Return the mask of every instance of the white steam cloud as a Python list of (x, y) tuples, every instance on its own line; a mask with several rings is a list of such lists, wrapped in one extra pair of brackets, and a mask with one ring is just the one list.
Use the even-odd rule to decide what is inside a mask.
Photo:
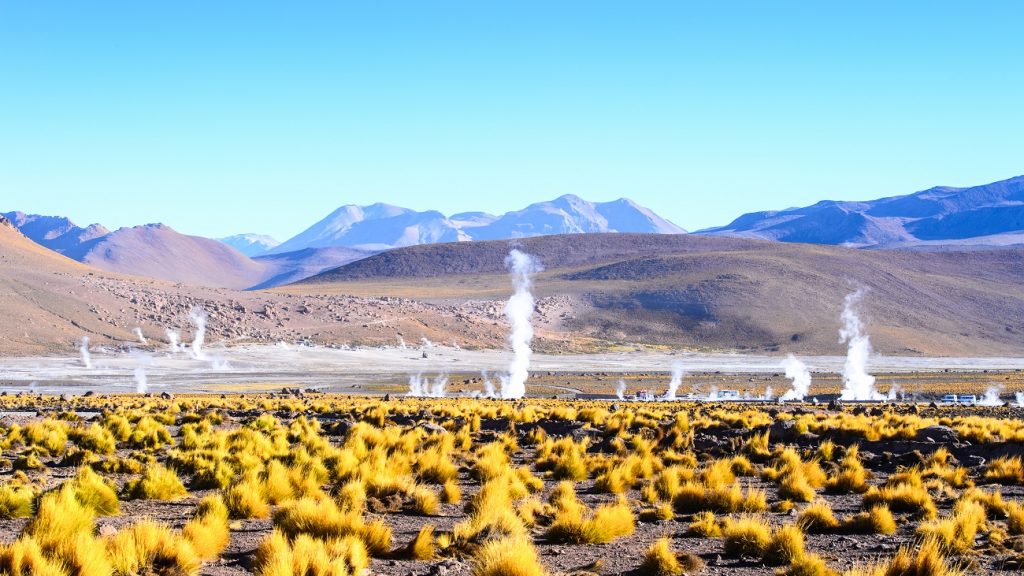
[(848, 351), (843, 373), (844, 385), (840, 400), (857, 401), (881, 400), (885, 398), (875, 389), (875, 378), (867, 373), (866, 366), (872, 351), (871, 345), (863, 323), (858, 316), (856, 308), (863, 296), (863, 290), (858, 290), (846, 296), (841, 317), (843, 325), (839, 332), (841, 343), (848, 343)]
[(400, 336), (397, 336), (398, 343), (398, 347), (403, 350), (407, 349), (407, 346), (405, 342), (403, 337), (399, 335)]
[(539, 263), (531, 256), (516, 249), (512, 249), (504, 262), (511, 273), (514, 292), (506, 304), (505, 313), (511, 325), (509, 339), (513, 352), (513, 358), (510, 363), (507, 378), (502, 378), (500, 394), (502, 398), (522, 398), (526, 392), (525, 383), (528, 377), (530, 363), (533, 332), (531, 321), (535, 305), (535, 301), (531, 291), (531, 275), (541, 270)]
[(141, 355), (138, 358), (138, 362), (134, 370), (133, 375), (137, 393), (144, 394), (148, 392), (148, 381), (146, 371), (146, 366), (150, 364), (152, 360), (151, 356)]
[(83, 336), (82, 341), (81, 339), (79, 350), (82, 362), (85, 368), (90, 369), (94, 366), (92, 366), (91, 355), (89, 349), (89, 342), (90, 340), (88, 336)]
[(180, 336), (179, 332), (168, 328), (165, 332), (166, 337), (169, 343), (170, 351), (173, 354), (177, 354), (181, 349), (179, 344), (180, 342)]
[(985, 406), (1002, 406), (1003, 404), (1000, 395), (1003, 389), (1003, 386), (997, 385), (992, 385), (986, 391), (984, 397), (978, 401), (978, 405)]
[(791, 389), (783, 394), (779, 399), (783, 401), (803, 401), (809, 392), (812, 378), (810, 371), (804, 362), (796, 358), (793, 354), (789, 354), (786, 359), (782, 364), (785, 371), (785, 377), (791, 380)]
[(1017, 407), (1024, 407), (1024, 392), (1016, 392), (1015, 394), (1015, 398)]
[(412, 397), (420, 397), (441, 398), (446, 396), (448, 378), (446, 374), (440, 374), (432, 381), (428, 378), (423, 377), (422, 373), (417, 373), (410, 376), (409, 383), (409, 389), (406, 395)]
[(484, 396), (491, 398), (495, 398), (497, 395), (493, 381), (489, 377), (485, 369), (484, 371), (481, 372), (484, 390), (483, 392)]
[(195, 334), (191, 345), (192, 349), (192, 356), (198, 360), (204, 360), (205, 356), (203, 351), (203, 347), (205, 342), (205, 338), (207, 315), (201, 307), (196, 307), (191, 310), (189, 318), (192, 323), (195, 327)]
[(666, 392), (662, 399), (665, 400), (677, 400), (677, 393), (685, 376), (685, 372), (681, 362), (675, 362), (672, 367), (670, 383)]
[(140, 327), (136, 327), (132, 330), (138, 340), (142, 345), (147, 345), (148, 343)]
[(623, 379), (619, 379), (616, 390), (616, 395), (619, 400), (625, 400), (626, 384)]

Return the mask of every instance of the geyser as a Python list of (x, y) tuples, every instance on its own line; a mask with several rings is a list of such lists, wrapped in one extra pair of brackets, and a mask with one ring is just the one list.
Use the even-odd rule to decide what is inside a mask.
[(672, 367), (670, 383), (666, 392), (662, 399), (665, 400), (676, 400), (678, 390), (682, 383), (685, 373), (681, 362), (675, 362)]
[(81, 340), (79, 349), (82, 362), (85, 368), (90, 369), (92, 368), (91, 355), (89, 349), (89, 340), (90, 340), (88, 336), (83, 336), (82, 340)]
[(422, 373), (410, 374), (408, 396), (413, 397), (420, 397), (441, 398), (446, 396), (448, 379), (447, 374), (440, 374), (432, 381), (428, 378), (423, 377)]
[(204, 310), (199, 307), (195, 307), (191, 311), (189, 316), (190, 320), (195, 327), (195, 334), (191, 345), (192, 349), (192, 356), (198, 360), (204, 360), (205, 358), (203, 351), (205, 336), (207, 316)]
[(483, 370), (481, 373), (483, 385), (484, 390), (483, 391), (484, 396), (490, 398), (495, 398), (497, 395), (494, 385), (493, 381), (490, 379), (486, 370)]
[(133, 332), (139, 342), (143, 345), (147, 345), (148, 343), (140, 327), (134, 327)]
[(988, 387), (983, 397), (978, 401), (978, 405), (985, 406), (1002, 406), (1003, 404), (1000, 395), (1004, 387), (1000, 385), (993, 385)]
[(616, 390), (616, 397), (620, 400), (625, 400), (626, 385), (625, 381), (619, 378)]
[(511, 325), (509, 340), (514, 354), (509, 366), (507, 378), (502, 378), (500, 396), (506, 399), (522, 398), (526, 392), (525, 383), (528, 377), (531, 354), (531, 343), (533, 336), (533, 328), (531, 322), (535, 304), (531, 289), (532, 284), (531, 275), (542, 270), (539, 264), (532, 256), (513, 248), (505, 260), (506, 267), (510, 270), (514, 292), (506, 304), (505, 313)]
[(841, 317), (843, 325), (839, 332), (840, 338), (840, 343), (848, 343), (848, 350), (843, 372), (844, 386), (841, 396), (841, 400), (850, 401), (875, 401), (885, 399), (875, 388), (875, 378), (867, 373), (866, 366), (872, 351), (871, 345), (863, 323), (859, 317), (856, 308), (863, 296), (863, 290), (858, 290), (846, 296)]
[(781, 396), (779, 400), (786, 401), (803, 401), (808, 394), (812, 379), (811, 374), (805, 363), (798, 359), (793, 354), (789, 354), (782, 364), (785, 371), (785, 377), (791, 380), (791, 389)]
[(180, 335), (177, 331), (170, 329), (166, 329), (165, 334), (169, 343), (170, 351), (173, 355), (180, 351), (179, 341), (180, 343)]

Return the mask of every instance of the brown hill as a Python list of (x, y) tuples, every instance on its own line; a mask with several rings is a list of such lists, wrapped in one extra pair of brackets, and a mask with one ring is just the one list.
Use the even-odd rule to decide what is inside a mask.
[(63, 256), (28, 239), (0, 215), (0, 356), (47, 354), (75, 355), (79, 340), (88, 335), (95, 345), (128, 345), (139, 347), (132, 328), (140, 327), (154, 349), (166, 348), (165, 328), (180, 330), (184, 341), (190, 341), (189, 312), (199, 306), (209, 314), (207, 338), (211, 343), (280, 342), (312, 341), (323, 344), (394, 344), (401, 333), (412, 342), (424, 337), (437, 342), (457, 340), (467, 345), (469, 337), (476, 346), (501, 346), (505, 328), (496, 325), (482, 305), (439, 306), (401, 299), (386, 299), (333, 296), (313, 297), (190, 286), (100, 271)]
[[(554, 236), (517, 241), (515, 245), (539, 258), (546, 270), (536, 278), (538, 296), (563, 300), (541, 329), (609, 343), (669, 344), (706, 349), (732, 349), (837, 354), (844, 352), (836, 340), (843, 297), (856, 288), (866, 288), (864, 309), (877, 350), (889, 354), (970, 355), (1020, 355), (1024, 350), (1024, 249), (941, 252), (862, 251), (819, 245), (787, 244), (717, 237), (608, 234)], [(285, 289), (289, 293), (316, 294), (391, 295), (441, 302), (507, 297), (509, 286), (502, 262), (512, 243), (500, 241), (419, 246), (389, 251), (330, 271)]]
[(161, 223), (121, 229), (82, 245), (75, 257), (86, 264), (104, 270), (202, 286), (211, 286), (243, 289), (262, 282), (268, 274), (268, 267), (264, 264), (253, 261), (236, 250), (216, 240), (181, 234)]

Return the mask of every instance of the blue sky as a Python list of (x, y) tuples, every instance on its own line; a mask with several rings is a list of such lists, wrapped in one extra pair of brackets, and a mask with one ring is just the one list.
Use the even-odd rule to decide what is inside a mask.
[(342, 204), (384, 201), (417, 209), (505, 211), (570, 192), (597, 201), (629, 196), (690, 230), (725, 223), (742, 212), (807, 204), (820, 199), (863, 199), (907, 193), (936, 185), (976, 185), (1024, 173), (1024, 45), (1019, 30), (1024, 2), (832, 2), (374, 1), (358, 2), (159, 0), (103, 1), (0, 0), (0, 209), (68, 215), (81, 224), (97, 221), (113, 227), (161, 220), (185, 232), (213, 236), (252, 231), (288, 238)]

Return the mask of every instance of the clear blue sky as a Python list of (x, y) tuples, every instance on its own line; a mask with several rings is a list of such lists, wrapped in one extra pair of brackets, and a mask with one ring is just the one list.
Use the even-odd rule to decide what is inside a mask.
[(690, 230), (725, 223), (742, 212), (806, 204), (821, 199), (863, 199), (906, 193), (937, 185), (975, 185), (1024, 173), (1024, 2), (1004, 2), (558, 1), (370, 1), (348, 2), (185, 0), (0, 0), (0, 208), (70, 216), (81, 224), (97, 221), (113, 227), (161, 220), (184, 232), (214, 236), (253, 230), (286, 239), (342, 204), (384, 201), (417, 209), (505, 211), (570, 192), (597, 201), (629, 196)]

